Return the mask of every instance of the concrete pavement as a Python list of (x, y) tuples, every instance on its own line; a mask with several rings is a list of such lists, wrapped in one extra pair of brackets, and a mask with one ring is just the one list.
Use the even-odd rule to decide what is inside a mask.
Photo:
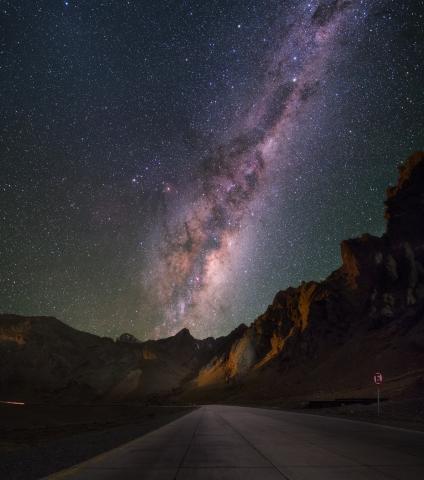
[(392, 428), (365, 423), (319, 416), (253, 408), (222, 406), (205, 406), (143, 437), (72, 468), (53, 475), (48, 479), (97, 480), (190, 480), (194, 479), (217, 480), (275, 480), (279, 479), (302, 480), (381, 480), (385, 479), (424, 480), (424, 433)]

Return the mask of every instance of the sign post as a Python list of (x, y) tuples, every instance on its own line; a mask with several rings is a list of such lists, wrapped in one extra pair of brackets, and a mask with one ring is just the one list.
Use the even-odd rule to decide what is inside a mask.
[(380, 415), (380, 385), (383, 384), (383, 374), (380, 372), (376, 372), (373, 378), (375, 383), (377, 387), (377, 413), (379, 417)]

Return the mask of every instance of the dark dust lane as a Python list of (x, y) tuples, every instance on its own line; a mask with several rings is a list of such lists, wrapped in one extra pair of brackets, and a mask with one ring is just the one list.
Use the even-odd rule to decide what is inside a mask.
[(262, 409), (224, 406), (205, 406), (149, 434), (121, 447), (68, 470), (52, 475), (50, 479), (62, 478), (75, 480), (122, 479), (188, 480), (193, 479), (270, 480), (279, 479), (302, 480), (316, 479), (335, 480), (381, 480), (385, 479), (420, 480), (424, 479), (424, 433), (411, 431), (340, 419)]

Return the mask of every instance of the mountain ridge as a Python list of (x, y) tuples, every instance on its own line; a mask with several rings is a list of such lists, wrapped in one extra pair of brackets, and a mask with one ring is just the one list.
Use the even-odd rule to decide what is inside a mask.
[(367, 234), (341, 242), (342, 265), (321, 282), (311, 281), (278, 292), (265, 312), (248, 326), (241, 324), (228, 335), (217, 338), (195, 339), (187, 329), (183, 329), (174, 336), (163, 339), (141, 342), (127, 333), (115, 341), (78, 331), (51, 317), (43, 322), (40, 317), (0, 316), (0, 393), (36, 399), (60, 398), (108, 400), (146, 399), (150, 401), (252, 401), (283, 402), (290, 399), (329, 398), (339, 395), (368, 395), (373, 392), (372, 375), (375, 370), (383, 370), (387, 377), (386, 394), (396, 397), (424, 391), (424, 184), (424, 152), (416, 152), (400, 167), (398, 185), (388, 188), (385, 206), (386, 232), (380, 237)]

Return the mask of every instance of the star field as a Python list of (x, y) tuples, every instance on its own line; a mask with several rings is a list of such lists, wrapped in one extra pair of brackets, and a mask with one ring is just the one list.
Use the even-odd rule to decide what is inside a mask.
[(383, 204), (386, 186), (396, 180), (396, 166), (413, 151), (424, 147), (423, 38), (424, 5), (422, 1), (279, 1), (265, 0), (223, 1), (66, 1), (3, 1), (1, 6), (0, 87), (0, 161), (0, 311), (31, 315), (53, 315), (78, 328), (111, 337), (127, 331), (141, 338), (172, 334), (186, 325), (197, 337), (225, 334), (241, 322), (249, 323), (266, 308), (277, 291), (305, 280), (322, 279), (340, 264), (339, 241), (366, 232), (379, 235), (384, 231)]

